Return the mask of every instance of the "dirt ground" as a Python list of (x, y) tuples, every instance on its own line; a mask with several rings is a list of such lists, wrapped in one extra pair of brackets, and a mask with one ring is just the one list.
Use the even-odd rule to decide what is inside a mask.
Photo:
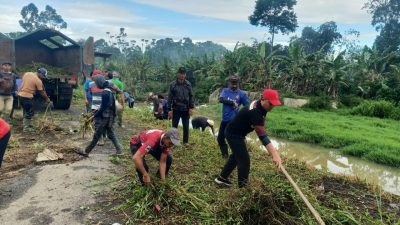
[[(22, 118), (21, 112), (17, 112), (16, 118), (12, 123), (12, 137), (5, 155), (2, 168), (0, 172), (0, 225), (18, 225), (75, 224), (101, 224), (124, 223), (117, 215), (109, 214), (96, 214), (95, 207), (101, 198), (106, 198), (100, 194), (109, 190), (118, 173), (119, 167), (110, 161), (110, 156), (115, 150), (109, 140), (104, 147), (96, 147), (88, 159), (80, 158), (74, 151), (85, 146), (89, 142), (91, 137), (87, 135), (86, 139), (82, 139), (79, 133), (79, 120), (82, 110), (74, 105), (69, 111), (53, 111), (52, 116), (54, 122), (48, 123), (43, 123), (43, 114), (38, 114), (35, 119), (41, 123), (37, 126), (44, 129), (33, 134), (25, 134), (21, 132), (22, 128), (20, 119)], [(36, 163), (36, 154), (47, 148), (64, 154), (64, 159), (59, 161), (44, 163)], [(49, 125), (52, 127), (46, 127), (42, 124)], [(50, 122), (50, 116), (46, 117)]]

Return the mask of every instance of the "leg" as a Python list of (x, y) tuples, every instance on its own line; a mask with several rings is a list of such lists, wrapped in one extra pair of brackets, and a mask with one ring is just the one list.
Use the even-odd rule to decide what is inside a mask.
[(189, 139), (189, 120), (190, 118), (189, 111), (185, 111), (181, 114), (183, 129), (183, 143), (186, 144), (188, 143)]
[(23, 123), (23, 131), (25, 132), (29, 132), (34, 131), (32, 126), (31, 123), (32, 117), (34, 116), (33, 105), (33, 99), (30, 99), (21, 97), (20, 99), (22, 104), (23, 110), (23, 118), (24, 116)]
[[(170, 167), (171, 167), (173, 158), (172, 157), (170, 154), (168, 154), (166, 162), (166, 175), (167, 177)], [(160, 151), (151, 151), (148, 153), (154, 157), (152, 158), (154, 158), (158, 161), (160, 161), (162, 152)], [(160, 172), (158, 169), (157, 176), (160, 177)]]
[(224, 158), (228, 158), (228, 145), (226, 144), (225, 137), (225, 129), (229, 122), (230, 121), (221, 121), (221, 123), (219, 129), (218, 136), (217, 138), (218, 144), (220, 148), (221, 153)]
[[(134, 155), (137, 151), (140, 148), (141, 144), (136, 144), (138, 145), (132, 145), (130, 146), (132, 155)], [(143, 179), (143, 174), (139, 171), (141, 170), (136, 169), (136, 171), (138, 175), (139, 181), (142, 183), (140, 184), (144, 184)], [(147, 171), (148, 173), (149, 169), (144, 157), (143, 158), (143, 165), (146, 171)]]
[(122, 108), (119, 112), (117, 112), (118, 115), (117, 116), (118, 124), (121, 128), (122, 124), (122, 121), (124, 108)]
[(0, 117), (3, 118), (5, 117), (1, 114), (5, 114), (4, 109), (5, 111), (5, 96), (0, 96)]
[(99, 140), (103, 134), (105, 129), (106, 129), (106, 122), (109, 122), (107, 121), (102, 120), (97, 122), (98, 124), (98, 125), (95, 132), (92, 140), (88, 146), (86, 147), (85, 151), (88, 155), (91, 152), (96, 145)]
[(178, 126), (180, 118), (180, 112), (176, 110), (173, 110), (172, 122), (172, 126), (175, 128), (178, 128)]
[[(239, 187), (244, 187), (247, 185), (249, 173), (250, 171), (250, 158), (244, 139), (242, 139), (236, 140), (231, 144), (231, 140), (227, 139), (230, 146), (235, 157), (236, 163), (237, 163), (238, 177), (238, 183)], [(236, 148), (232, 148), (233, 143), (234, 143), (235, 147)]]
[[(227, 137), (227, 140), (229, 145), (232, 150), (232, 154), (230, 155), (228, 160), (225, 165), (220, 175), (222, 178), (227, 179), (232, 172), (235, 168), (237, 165), (238, 167), (238, 174), (239, 172), (239, 168), (241, 169), (240, 171), (242, 172), (246, 171), (243, 169), (244, 165), (243, 161), (246, 161), (241, 158), (245, 158), (247, 157), (242, 156), (246, 154), (249, 159), (248, 154), (244, 138), (238, 137)], [(241, 174), (240, 178), (245, 177), (247, 182), (248, 173), (247, 171), (247, 175), (246, 177), (244, 172)], [(242, 183), (242, 180), (238, 181)]]
[(1, 166), (4, 154), (6, 150), (8, 142), (11, 136), (11, 132), (10, 131), (0, 139), (0, 169), (1, 167)]
[(120, 154), (122, 153), (120, 144), (118, 138), (115, 133), (114, 129), (112, 125), (109, 125), (106, 130), (107, 130), (107, 135), (110, 140), (111, 140), (114, 145), (116, 149), (116, 154)]
[(4, 110), (6, 114), (5, 113), (4, 118), (8, 118), (6, 119), (10, 118), (12, 110), (13, 110), (13, 97), (11, 96), (7, 96), (5, 100), (5, 108)]

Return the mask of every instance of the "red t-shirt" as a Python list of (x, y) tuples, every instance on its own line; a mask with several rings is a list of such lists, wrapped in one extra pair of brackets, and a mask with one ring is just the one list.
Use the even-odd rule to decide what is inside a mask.
[(141, 143), (141, 147), (137, 150), (139, 151), (144, 155), (153, 150), (157, 150), (159, 149), (161, 150), (163, 154), (169, 154), (169, 148), (163, 147), (161, 141), (161, 140), (164, 135), (164, 131), (160, 130), (158, 130), (152, 129), (154, 130), (150, 130), (140, 133), (138, 136), (136, 135), (132, 137), (130, 143), (132, 144), (136, 144)]
[(2, 138), (10, 131), (10, 127), (4, 120), (0, 118), (0, 138)]

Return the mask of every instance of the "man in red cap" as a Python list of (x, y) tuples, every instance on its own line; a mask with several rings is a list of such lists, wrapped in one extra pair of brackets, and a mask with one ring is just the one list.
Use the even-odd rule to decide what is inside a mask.
[(227, 179), (237, 165), (238, 175), (238, 181), (239, 187), (243, 187), (247, 185), (250, 168), (250, 159), (245, 142), (245, 138), (247, 134), (255, 130), (261, 142), (266, 148), (271, 156), (273, 161), (278, 169), (280, 169), (282, 162), (280, 157), (276, 150), (269, 139), (265, 130), (264, 123), (267, 112), (271, 111), (276, 106), (281, 105), (277, 90), (267, 89), (263, 91), (261, 100), (253, 101), (249, 106), (243, 107), (227, 126), (225, 131), (225, 135), (232, 152), (221, 173), (214, 181), (219, 185), (232, 186), (232, 183)]

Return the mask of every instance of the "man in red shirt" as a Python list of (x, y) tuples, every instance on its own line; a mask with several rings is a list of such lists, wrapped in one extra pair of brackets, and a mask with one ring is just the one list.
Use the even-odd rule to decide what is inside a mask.
[(0, 169), (1, 167), (1, 166), (4, 154), (6, 150), (8, 142), (10, 138), (11, 134), (10, 127), (4, 120), (0, 118)]
[(144, 185), (150, 183), (151, 181), (148, 171), (149, 169), (144, 158), (146, 154), (152, 155), (155, 159), (159, 161), (159, 169), (157, 174), (161, 179), (165, 179), (168, 172), (172, 163), (172, 157), (170, 154), (170, 149), (174, 146), (180, 146), (180, 136), (179, 132), (176, 128), (172, 128), (165, 132), (161, 130), (150, 130), (143, 132), (138, 135), (134, 135), (131, 139), (130, 144), (131, 153), (133, 154), (132, 160), (134, 161), (139, 178), (140, 182)]

